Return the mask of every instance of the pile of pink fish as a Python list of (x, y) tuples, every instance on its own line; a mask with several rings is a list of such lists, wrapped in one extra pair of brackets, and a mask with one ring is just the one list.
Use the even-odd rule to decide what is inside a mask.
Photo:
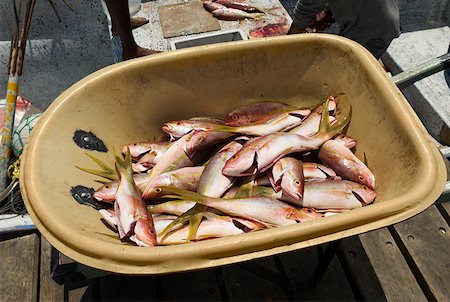
[(229, 0), (207, 0), (203, 2), (203, 7), (207, 10), (213, 14), (213, 16), (221, 20), (234, 21), (246, 19), (256, 19), (264, 16), (263, 11), (243, 1)]
[(330, 96), (325, 102), (313, 108), (304, 109), (277, 102), (260, 102), (247, 105), (231, 112), (223, 119), (204, 117), (165, 123), (162, 128), (171, 140), (132, 143), (122, 147), (122, 155), (115, 155), (117, 175), (114, 169), (95, 159), (102, 169), (97, 171), (82, 169), (110, 179), (93, 194), (96, 199), (110, 205), (110, 209), (99, 210), (102, 218), (118, 231), (120, 239), (129, 240), (140, 246), (148, 246), (174, 244), (228, 236), (269, 228), (302, 223), (336, 213), (361, 207), (372, 203), (376, 197), (374, 176), (365, 163), (358, 159), (352, 151), (356, 146), (356, 140), (341, 133), (351, 120), (351, 106)]

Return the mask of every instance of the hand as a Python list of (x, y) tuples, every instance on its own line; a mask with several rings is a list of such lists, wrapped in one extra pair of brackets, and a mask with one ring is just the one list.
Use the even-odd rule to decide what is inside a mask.
[(312, 25), (311, 23), (310, 28), (312, 28), (314, 32), (318, 31), (322, 31), (324, 30), (331, 25), (332, 22), (334, 22), (333, 17), (330, 10), (323, 10), (316, 14), (316, 20)]
[(288, 32), (287, 33), (287, 34), (291, 34), (306, 33), (305, 29), (301, 29), (297, 27), (293, 24), (291, 24), (291, 26)]

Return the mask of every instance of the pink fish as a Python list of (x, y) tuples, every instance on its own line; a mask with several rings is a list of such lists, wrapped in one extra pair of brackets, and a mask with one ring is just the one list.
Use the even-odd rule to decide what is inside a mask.
[[(145, 200), (152, 199), (160, 197), (168, 194), (169, 193), (161, 189), (162, 186), (169, 186), (186, 189), (192, 191), (196, 191), (199, 183), (200, 178), (205, 168), (204, 166), (197, 166), (193, 167), (186, 167), (163, 173), (147, 183), (142, 183), (139, 187), (145, 188), (145, 189), (142, 195)], [(149, 181), (149, 177), (145, 180)]]
[(264, 123), (252, 124), (234, 127), (230, 126), (219, 126), (214, 130), (219, 131), (237, 133), (246, 135), (261, 136), (281, 131), (286, 131), (301, 124), (305, 118), (312, 112), (307, 109), (298, 109), (279, 114), (265, 122)]
[(177, 141), (173, 142), (161, 158), (155, 165), (152, 169), (150, 173), (150, 177), (147, 182), (145, 188), (142, 188), (144, 196), (151, 195), (150, 190), (151, 191), (155, 188), (151, 186), (151, 182), (158, 176), (163, 173), (189, 166), (193, 166), (193, 163), (189, 157), (184, 150), (187, 143), (190, 139), (194, 133), (190, 133), (185, 135)]
[(324, 180), (322, 181), (314, 181), (305, 183), (304, 197), (302, 202), (302, 206), (318, 209), (352, 209), (364, 206), (373, 202), (376, 196), (375, 192), (366, 186), (351, 181), (343, 180)]
[(327, 178), (335, 179), (337, 175), (336, 174), (333, 170), (321, 164), (304, 162), (303, 165), (303, 170), (305, 179), (329, 179)]
[(203, 149), (211, 146), (215, 144), (224, 141), (236, 134), (224, 132), (210, 131), (200, 131), (194, 130), (193, 134), (190, 140), (186, 144), (184, 150), (188, 156), (193, 157), (196, 152)]
[(241, 107), (229, 113), (225, 119), (226, 125), (231, 126), (239, 126), (257, 123), (261, 123), (265, 122), (278, 115), (285, 112), (294, 110), (299, 109), (295, 107), (284, 103), (278, 102), (255, 102)]
[(163, 125), (162, 130), (168, 134), (175, 138), (179, 138), (195, 130), (200, 131), (215, 131), (216, 127), (225, 123), (221, 120), (213, 118), (193, 118), (188, 120), (180, 120), (168, 122)]
[[(213, 238), (217, 238), (241, 234), (245, 232), (237, 227), (234, 223), (232, 219), (228, 217), (222, 217), (213, 219), (211, 218), (201, 221), (199, 225), (195, 237), (191, 240), (201, 240)], [(187, 226), (174, 231), (173, 231), (166, 235), (158, 238), (159, 244), (175, 244), (184, 243), (190, 241), (189, 236), (189, 227)]]
[(284, 195), (288, 195), (292, 200), (296, 200), (298, 204), (302, 201), (304, 192), (304, 179), (303, 166), (302, 162), (294, 158), (290, 157), (284, 157), (277, 161), (272, 168), (272, 173), (271, 182), (274, 189), (278, 193), (281, 189)]
[[(316, 135), (319, 130), (320, 123), (321, 119), (321, 114), (316, 112), (312, 112), (303, 122), (303, 123), (296, 127), (288, 131), (289, 133), (304, 136), (311, 136)], [(329, 115), (330, 125), (334, 125), (335, 118)]]
[(165, 143), (154, 144), (150, 150), (139, 158), (136, 163), (132, 165), (134, 173), (135, 172), (143, 172), (148, 170), (154, 166), (163, 156), (171, 144), (171, 142), (163, 142)]
[(212, 13), (213, 11), (217, 9), (225, 8), (227, 7), (223, 5), (216, 2), (210, 1), (208, 0), (203, 2), (203, 7), (207, 10)]
[(330, 140), (323, 145), (320, 150), (318, 155), (322, 162), (332, 168), (341, 177), (367, 186), (373, 190), (375, 187), (375, 177), (368, 167), (360, 160), (356, 156), (353, 152), (343, 144), (338, 141)]
[(242, 198), (224, 199), (208, 197), (200, 194), (185, 190), (169, 187), (164, 188), (178, 195), (182, 199), (191, 200), (216, 209), (228, 214), (228, 215), (241, 217), (260, 222), (269, 226), (279, 226), (295, 224), (298, 221), (302, 222), (323, 216), (320, 213), (315, 216), (311, 216), (309, 212), (305, 212), (276, 199), (268, 197), (252, 197)]
[[(320, 149), (321, 145), (341, 132), (349, 122), (351, 118), (351, 106), (349, 106), (348, 114), (340, 121), (336, 123), (332, 126), (330, 126), (328, 111), (323, 111), (320, 124), (319, 131), (316, 135), (309, 137), (293, 134), (281, 132), (263, 136), (253, 143), (251, 142), (247, 144), (227, 162), (222, 171), (226, 176), (241, 176), (252, 175), (258, 172), (263, 172), (270, 168), (276, 161), (288, 154)], [(324, 106), (328, 107), (328, 99)]]
[[(115, 180), (104, 184), (93, 193), (93, 197), (98, 200), (101, 201), (105, 202), (110, 203), (114, 202), (116, 197), (117, 191), (119, 184), (119, 180)], [(136, 174), (133, 174), (133, 179), (135, 183), (138, 188), (148, 180), (150, 176), (148, 173), (140, 173)]]
[(129, 148), (131, 156), (133, 160), (138, 160), (141, 156), (154, 150), (166, 150), (171, 143), (169, 142), (136, 142), (138, 143), (128, 144), (123, 146), (121, 151), (124, 155), (126, 152), (127, 148)]
[(213, 11), (213, 16), (219, 19), (229, 21), (236, 21), (246, 19), (256, 19), (261, 17), (265, 14), (261, 13), (248, 13), (244, 11), (238, 9), (228, 8), (221, 8)]
[(148, 206), (148, 210), (152, 213), (164, 213), (168, 214), (181, 215), (186, 212), (192, 208), (196, 205), (196, 203), (192, 201), (179, 200), (176, 200), (172, 201), (167, 201), (159, 204), (151, 205)]
[(263, 12), (259, 9), (247, 3), (242, 1), (228, 0), (215, 0), (215, 3), (217, 3), (229, 8), (233, 8), (236, 9), (250, 13), (261, 13)]
[(127, 149), (125, 160), (120, 156), (116, 156), (116, 166), (120, 176), (120, 182), (117, 191), (114, 207), (117, 219), (117, 226), (119, 233), (120, 239), (128, 238), (140, 246), (156, 246), (156, 233), (154, 228), (152, 216), (148, 213), (146, 205), (141, 196), (140, 190), (137, 187), (134, 182), (131, 166), (131, 155), (129, 149)]

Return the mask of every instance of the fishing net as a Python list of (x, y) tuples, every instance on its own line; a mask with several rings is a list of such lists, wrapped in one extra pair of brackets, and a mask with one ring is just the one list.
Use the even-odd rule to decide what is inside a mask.
[(19, 181), (19, 159), (14, 159), (8, 169), (8, 174), (11, 179), (11, 181), (7, 187), (3, 192), (0, 192), (0, 215), (9, 214), (23, 215), (27, 212), (21, 195)]

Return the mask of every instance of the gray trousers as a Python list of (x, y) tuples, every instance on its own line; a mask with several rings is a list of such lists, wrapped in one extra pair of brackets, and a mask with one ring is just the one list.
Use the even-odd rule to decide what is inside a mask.
[(336, 21), (339, 25), (339, 34), (355, 41), (367, 48), (376, 58), (379, 58), (386, 50), (393, 39), (399, 36), (400, 32), (399, 11), (397, 0), (298, 0), (294, 12), (293, 24), (300, 29), (305, 29), (315, 21), (315, 15), (327, 5), (328, 5)]

